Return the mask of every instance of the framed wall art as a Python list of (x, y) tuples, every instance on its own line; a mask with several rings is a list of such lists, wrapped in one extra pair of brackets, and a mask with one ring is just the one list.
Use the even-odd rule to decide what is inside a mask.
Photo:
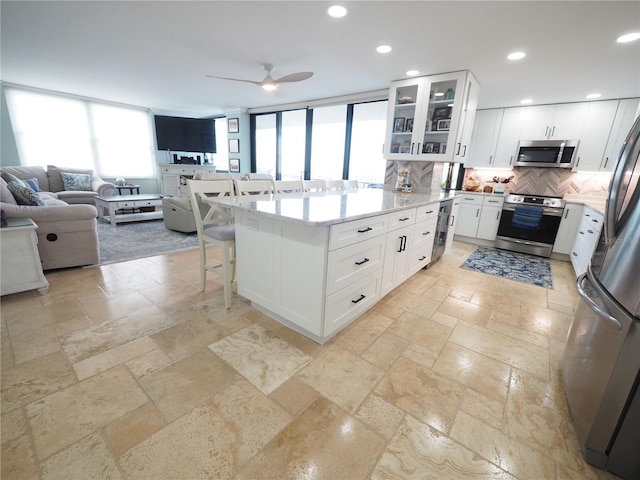
[(239, 133), (239, 119), (237, 118), (228, 118), (228, 133)]
[(240, 171), (240, 160), (236, 158), (232, 159), (229, 159), (229, 171), (233, 173), (239, 173)]
[(451, 119), (442, 119), (437, 121), (437, 131), (447, 131), (450, 129), (450, 125)]
[(395, 117), (394, 120), (393, 132), (404, 132), (405, 124), (405, 118), (403, 117)]
[(239, 139), (229, 139), (229, 153), (240, 153), (240, 143)]

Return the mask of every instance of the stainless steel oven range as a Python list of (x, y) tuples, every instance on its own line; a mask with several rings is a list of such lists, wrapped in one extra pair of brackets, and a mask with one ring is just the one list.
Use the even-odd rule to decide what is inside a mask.
[(545, 257), (550, 257), (558, 229), (563, 213), (565, 202), (562, 198), (557, 197), (539, 196), (519, 194), (510, 194), (505, 197), (502, 213), (495, 243), (496, 248), (508, 250)]

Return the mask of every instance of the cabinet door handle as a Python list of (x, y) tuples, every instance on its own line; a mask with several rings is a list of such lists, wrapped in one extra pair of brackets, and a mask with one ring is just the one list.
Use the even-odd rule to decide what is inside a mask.
[(413, 142), (412, 141), (410, 153), (412, 156), (414, 152), (414, 147), (415, 143)]
[(454, 221), (455, 217), (453, 214), (451, 217), (451, 221), (449, 225), (449, 226), (453, 226), (454, 225)]
[(398, 220), (401, 222), (402, 222), (406, 221), (410, 219), (410, 217), (404, 217)]
[(551, 137), (555, 136), (554, 135), (556, 126), (553, 126), (551, 133)]
[(362, 230), (357, 230), (358, 233), (365, 233), (370, 231), (373, 229), (370, 227), (368, 227)]
[(609, 157), (607, 157), (606, 156), (605, 161), (603, 168), (606, 168), (609, 160)]
[(513, 161), (513, 155), (511, 156), (510, 157), (509, 165), (512, 165)]
[(568, 218), (569, 210), (566, 210), (564, 216), (565, 220), (566, 219)]
[(457, 150), (455, 154), (455, 155), (459, 155), (461, 146), (461, 143), (458, 143), (457, 146)]
[(398, 247), (397, 253), (401, 253), (403, 250), (403, 244), (404, 240), (402, 239), (405, 237), (401, 236), (399, 238), (400, 242), (399, 249)]
[(359, 298), (355, 300), (352, 300), (352, 303), (356, 304), (360, 302), (361, 301), (366, 298), (366, 296), (362, 294), (361, 294)]
[(500, 216), (501, 212), (499, 212), (501, 211), (497, 212), (496, 220), (499, 220), (500, 218)]
[(480, 209), (477, 209), (476, 215), (476, 219), (479, 215)]
[(579, 165), (581, 157), (578, 157), (576, 163), (575, 167), (577, 168)]
[(407, 250), (406, 249), (407, 240), (407, 236), (403, 236), (404, 240), (403, 245), (403, 251)]
[(355, 264), (359, 266), (364, 264), (370, 261), (370, 259), (365, 257), (362, 261), (359, 262), (355, 262)]
[(492, 163), (493, 155), (490, 155), (489, 161), (489, 165), (493, 164)]
[(462, 157), (465, 157), (466, 155), (467, 145), (464, 145), (464, 151), (462, 155)]
[(419, 142), (417, 145), (418, 149), (417, 147), (416, 153), (419, 154), (421, 153), (421, 151), (420, 147), (421, 143)]
[(549, 126), (546, 126), (545, 132), (544, 136), (546, 137), (548, 136)]

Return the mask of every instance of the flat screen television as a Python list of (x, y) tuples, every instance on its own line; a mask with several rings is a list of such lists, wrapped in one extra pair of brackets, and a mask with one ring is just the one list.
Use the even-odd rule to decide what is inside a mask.
[(216, 153), (215, 128), (214, 119), (202, 119), (164, 116), (154, 115), (157, 145), (158, 150), (167, 150), (183, 152)]

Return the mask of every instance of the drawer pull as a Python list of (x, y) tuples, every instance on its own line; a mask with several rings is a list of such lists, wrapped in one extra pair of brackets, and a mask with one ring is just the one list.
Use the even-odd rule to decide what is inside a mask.
[(423, 236), (426, 236), (430, 234), (432, 232), (428, 231), (427, 232), (423, 232)]
[(358, 233), (364, 233), (368, 232), (372, 230), (372, 227), (368, 227), (362, 230), (357, 230)]
[(426, 256), (423, 256), (419, 258), (419, 260), (420, 262), (424, 260), (425, 258), (426, 260)]
[(356, 300), (352, 300), (352, 303), (356, 304), (360, 302), (361, 301), (366, 298), (366, 296), (362, 294), (361, 294), (359, 298)]
[(595, 232), (592, 230), (587, 230), (587, 231), (589, 234), (593, 234)]
[(405, 221), (406, 221), (410, 219), (410, 217), (404, 217), (398, 220), (402, 222)]
[(355, 262), (356, 265), (364, 265), (362, 264), (366, 263), (370, 261), (370, 259), (365, 257), (362, 261), (358, 262)]
[(429, 210), (429, 211), (424, 212), (427, 214), (431, 214), (435, 211), (432, 210)]

